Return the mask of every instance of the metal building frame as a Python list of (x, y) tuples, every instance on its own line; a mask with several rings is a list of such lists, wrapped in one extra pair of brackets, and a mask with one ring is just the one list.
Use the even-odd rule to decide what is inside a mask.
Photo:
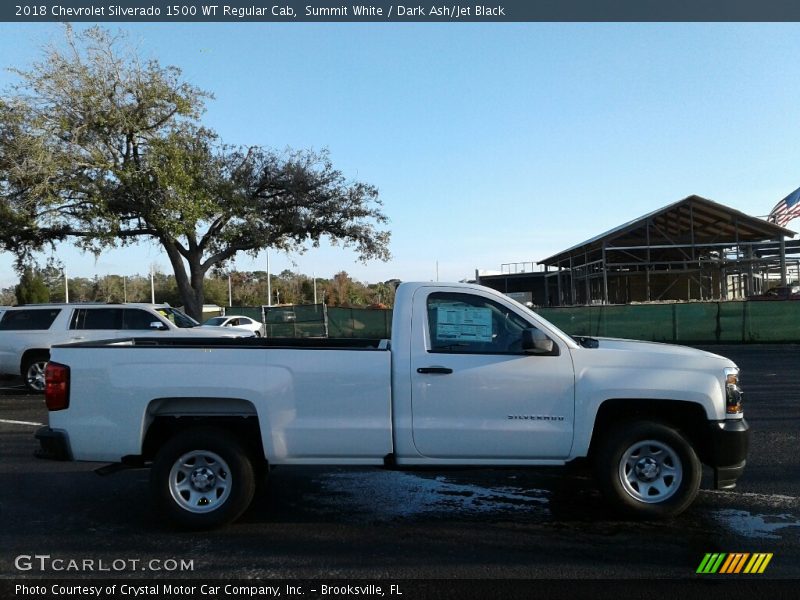
[(721, 300), (748, 296), (765, 291), (766, 282), (775, 279), (787, 285), (787, 269), (791, 267), (800, 275), (800, 241), (787, 241), (795, 232), (698, 196), (690, 196), (538, 262), (544, 267), (546, 305), (609, 304), (664, 300)]

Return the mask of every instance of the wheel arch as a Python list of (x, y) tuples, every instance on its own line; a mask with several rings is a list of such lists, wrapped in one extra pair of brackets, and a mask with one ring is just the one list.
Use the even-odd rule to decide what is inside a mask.
[(24, 378), (25, 374), (25, 366), (27, 365), (28, 361), (32, 359), (32, 357), (40, 355), (45, 355), (49, 361), (50, 353), (50, 348), (30, 348), (25, 350), (21, 356), (19, 368), (20, 368), (20, 373)]
[(708, 450), (706, 431), (708, 422), (705, 409), (700, 403), (677, 400), (629, 399), (608, 399), (599, 406), (594, 422), (588, 454), (591, 459), (605, 435), (625, 422), (650, 421), (661, 423), (672, 427), (682, 434), (692, 446), (702, 462), (707, 462)]
[(141, 448), (143, 460), (147, 462), (152, 460), (165, 442), (179, 433), (190, 429), (201, 428), (211, 428), (223, 430), (232, 434), (256, 461), (267, 463), (259, 419), (255, 406), (249, 400), (230, 398), (161, 398), (152, 401), (147, 408)]

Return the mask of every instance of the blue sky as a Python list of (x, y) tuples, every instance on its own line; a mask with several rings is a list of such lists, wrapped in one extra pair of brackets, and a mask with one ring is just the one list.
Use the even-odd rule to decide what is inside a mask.
[[(795, 24), (141, 24), (121, 26), (144, 55), (181, 67), (187, 80), (215, 94), (203, 119), (229, 143), (330, 150), (334, 162), (348, 176), (378, 185), (391, 223), (393, 261), (359, 264), (352, 253), (333, 246), (289, 256), (271, 254), (272, 270), (292, 269), (327, 277), (343, 269), (362, 281), (434, 279), (438, 260), (440, 280), (458, 280), (472, 275), (475, 269), (499, 269), (500, 263), (539, 260), (622, 223), (691, 194), (698, 194), (754, 215), (766, 215), (776, 202), (800, 185), (800, 26)], [(64, 247), (58, 252), (72, 276), (145, 273), (153, 262), (169, 273), (169, 262), (156, 246), (144, 245), (95, 258)], [(63, 37), (58, 24), (0, 24), (0, 66), (23, 67), (36, 58), (43, 43)], [(10, 255), (0, 255), (0, 287), (17, 282)], [(239, 269), (265, 269), (264, 253), (255, 261), (241, 256), (234, 265)], [(2, 89), (15, 79), (5, 70), (0, 75)]]

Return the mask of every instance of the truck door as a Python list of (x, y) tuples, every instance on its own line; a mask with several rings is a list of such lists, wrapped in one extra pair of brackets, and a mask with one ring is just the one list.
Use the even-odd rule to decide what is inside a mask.
[(570, 352), (561, 340), (553, 339), (555, 350), (547, 355), (525, 353), (522, 348), (522, 331), (536, 325), (510, 304), (475, 291), (432, 291), (428, 288), (420, 288), (413, 297), (411, 365), (413, 440), (421, 455), (437, 458), (508, 459), (554, 459), (566, 457), (571, 449), (574, 420), (574, 374)]

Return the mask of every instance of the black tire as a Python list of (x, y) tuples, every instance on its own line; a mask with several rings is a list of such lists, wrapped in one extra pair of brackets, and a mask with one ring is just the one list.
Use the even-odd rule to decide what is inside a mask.
[(151, 472), (151, 489), (160, 512), (167, 520), (187, 529), (208, 529), (225, 525), (235, 521), (249, 506), (253, 498), (256, 486), (253, 462), (247, 453), (231, 434), (224, 430), (211, 428), (195, 428), (178, 433), (164, 444), (157, 454)]
[(702, 472), (701, 464), (692, 446), (679, 431), (663, 423), (648, 421), (637, 421), (617, 426), (602, 439), (594, 458), (594, 464), (598, 484), (604, 496), (614, 509), (628, 517), (657, 519), (676, 516), (688, 508), (698, 493)]
[(49, 360), (49, 352), (36, 352), (27, 356), (24, 361), (21, 368), (21, 375), (27, 389), (35, 393), (43, 393), (45, 388), (44, 375), (45, 366)]

